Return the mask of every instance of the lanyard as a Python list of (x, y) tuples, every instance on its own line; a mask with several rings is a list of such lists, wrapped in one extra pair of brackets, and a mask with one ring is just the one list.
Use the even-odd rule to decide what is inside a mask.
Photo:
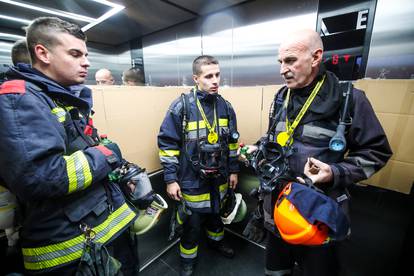
[(194, 90), (194, 95), (196, 100), (197, 106), (199, 110), (205, 124), (209, 131), (208, 137), (207, 138), (209, 143), (212, 144), (217, 143), (218, 139), (218, 135), (215, 131), (217, 120), (216, 108), (216, 104), (214, 101), (214, 116), (213, 125), (210, 125), (210, 124), (206, 116), (202, 106), (196, 94), (196, 90)]
[(324, 75), (322, 79), (318, 82), (312, 91), (310, 95), (301, 109), (291, 125), (290, 124), (288, 118), (287, 109), (289, 101), (290, 95), (290, 89), (288, 89), (287, 95), (284, 104), (284, 108), (286, 111), (286, 129), (287, 131), (279, 133), (277, 137), (277, 141), (280, 145), (284, 146), (289, 143), (290, 144), (293, 142), (292, 139), (293, 134), (297, 126), (313, 101), (315, 97), (320, 90), (321, 87), (324, 82), (326, 75)]

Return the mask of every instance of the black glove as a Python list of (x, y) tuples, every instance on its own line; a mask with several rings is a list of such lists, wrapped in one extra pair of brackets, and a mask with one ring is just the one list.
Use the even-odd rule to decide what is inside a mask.
[(181, 203), (177, 203), (172, 214), (170, 222), (170, 233), (168, 239), (168, 241), (170, 241), (177, 238), (181, 236), (183, 232), (185, 223), (192, 214), (191, 210), (187, 209), (186, 205), (185, 205), (184, 201), (181, 201)]
[(265, 237), (266, 232), (264, 226), (263, 204), (263, 200), (259, 200), (258, 204), (255, 211), (252, 214), (250, 219), (243, 232), (243, 235), (249, 239), (255, 242), (259, 243), (263, 241)]

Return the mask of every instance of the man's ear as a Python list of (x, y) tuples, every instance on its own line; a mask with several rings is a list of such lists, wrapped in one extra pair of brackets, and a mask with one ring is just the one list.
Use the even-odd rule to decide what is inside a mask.
[(196, 75), (192, 75), (193, 80), (196, 85), (198, 85), (198, 76)]
[(319, 48), (314, 51), (316, 52), (314, 52), (312, 57), (313, 57), (312, 65), (313, 67), (318, 66), (320, 66), (318, 65), (322, 62), (323, 50), (320, 48)]
[(39, 44), (37, 44), (36, 46), (35, 44), (34, 50), (36, 57), (37, 60), (41, 61), (41, 62), (46, 64), (50, 64), (50, 53), (48, 49), (43, 45)]

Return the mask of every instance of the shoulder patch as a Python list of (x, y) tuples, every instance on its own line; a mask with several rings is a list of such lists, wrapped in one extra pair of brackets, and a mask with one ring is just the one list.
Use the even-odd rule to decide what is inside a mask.
[(11, 80), (3, 83), (0, 87), (0, 95), (3, 94), (24, 94), (26, 91), (25, 85), (25, 81), (23, 80)]

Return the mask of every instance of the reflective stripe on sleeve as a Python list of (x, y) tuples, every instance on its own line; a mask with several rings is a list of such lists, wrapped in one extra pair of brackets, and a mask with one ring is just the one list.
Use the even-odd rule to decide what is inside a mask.
[(78, 151), (69, 156), (64, 156), (66, 163), (66, 167), (68, 179), (68, 194), (72, 193), (76, 191), (84, 189), (92, 184), (92, 176), (87, 158), (82, 151)]

